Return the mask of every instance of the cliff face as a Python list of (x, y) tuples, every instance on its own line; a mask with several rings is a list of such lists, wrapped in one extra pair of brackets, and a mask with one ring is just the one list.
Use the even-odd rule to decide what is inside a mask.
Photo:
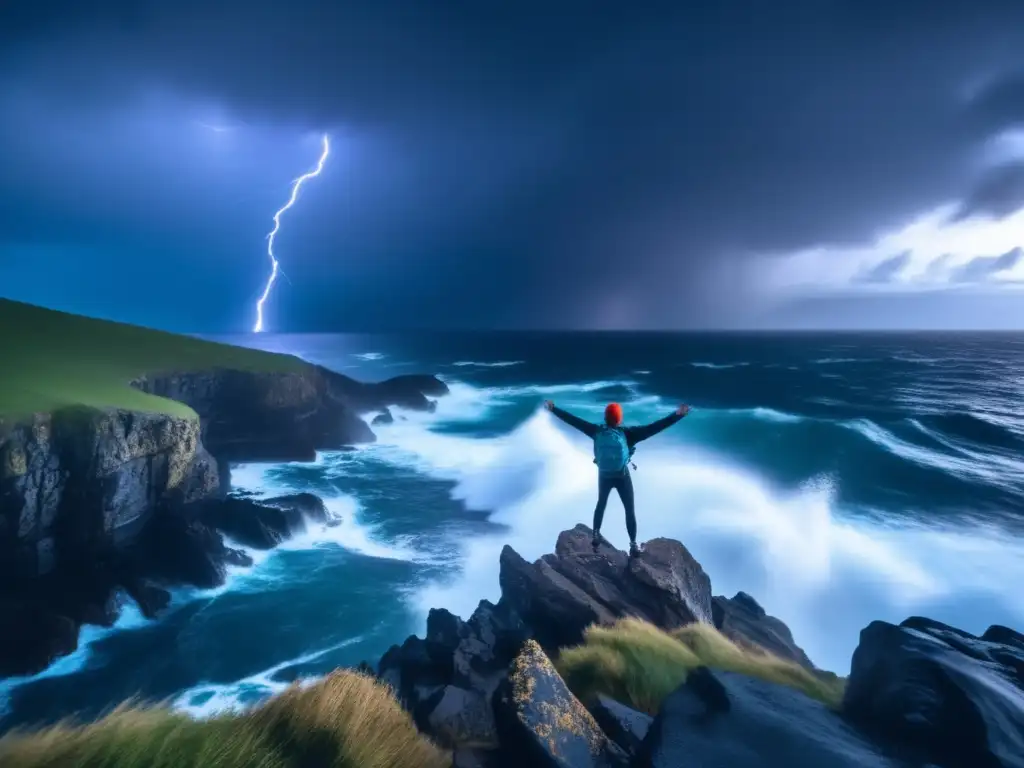
[(0, 676), (36, 672), (75, 648), (81, 623), (111, 624), (119, 613), (118, 594), (126, 591), (148, 617), (156, 614), (170, 598), (163, 586), (181, 582), (209, 588), (223, 581), (226, 566), (252, 564), (245, 553), (225, 546), (223, 532), (270, 546), (303, 526), (305, 519), (323, 517), (322, 504), (298, 497), (265, 504), (225, 499), (230, 462), (313, 460), (315, 452), (376, 439), (359, 414), (393, 405), (427, 410), (435, 405), (425, 394), (444, 395), (448, 387), (432, 376), (408, 376), (368, 385), (311, 365), (299, 372), (263, 373), (224, 369), (146, 377), (132, 383), (141, 390), (184, 403), (198, 413), (198, 419), (163, 414), (71, 407), (0, 425)]
[(157, 414), (70, 408), (47, 414), (39, 414), (0, 433), (0, 569), (11, 577), (43, 575), (53, 570), (57, 559), (72, 559), (78, 552), (128, 535), (150, 510), (171, 497), (186, 503), (218, 492), (217, 464), (200, 443), (200, 422)]

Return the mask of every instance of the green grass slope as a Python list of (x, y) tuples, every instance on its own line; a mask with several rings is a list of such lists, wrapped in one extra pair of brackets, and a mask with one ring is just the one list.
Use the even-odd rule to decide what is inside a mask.
[(137, 391), (128, 384), (139, 375), (220, 367), (269, 372), (299, 370), (306, 364), (292, 356), (257, 351), (129, 325), (93, 319), (26, 304), (0, 299), (0, 418), (18, 417), (71, 405), (120, 408), (168, 413), (190, 418), (195, 415), (187, 406)]
[(586, 702), (601, 693), (641, 711), (656, 714), (662, 701), (685, 680), (689, 671), (700, 666), (739, 673), (793, 687), (835, 709), (841, 703), (845, 681), (829, 672), (814, 673), (796, 664), (765, 653), (739, 647), (708, 624), (692, 624), (668, 633), (638, 619), (624, 619), (609, 627), (593, 626), (587, 630), (584, 645), (562, 651), (556, 666), (575, 696)]
[(16, 768), (297, 768), (314, 765), (332, 768), (449, 768), (451, 760), (417, 732), (409, 716), (399, 707), (390, 690), (364, 675), (339, 670), (305, 690), (296, 685), (250, 712), (197, 721), (162, 708), (121, 707), (98, 722), (86, 725), (63, 724), (36, 732), (15, 732), (0, 739), (0, 765)]

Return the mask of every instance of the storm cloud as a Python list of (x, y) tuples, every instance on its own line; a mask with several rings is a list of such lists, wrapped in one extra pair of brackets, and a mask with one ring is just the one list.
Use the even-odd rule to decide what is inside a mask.
[(954, 220), (961, 220), (979, 215), (1001, 218), (1024, 208), (1024, 161), (999, 166), (988, 173), (971, 192), (956, 215)]
[(911, 251), (905, 251), (884, 260), (867, 271), (860, 276), (860, 282), (872, 284), (882, 284), (889, 283), (901, 273), (911, 261)]
[(996, 256), (980, 256), (975, 258), (956, 270), (952, 277), (952, 282), (961, 283), (980, 283), (991, 279), (1002, 273), (1007, 271), (1019, 264), (1024, 256), (1024, 249), (1017, 247), (1003, 254)]
[[(1024, 5), (1007, 2), (722, 2), (689, 9), (686, 4), (585, 2), (495, 4), (395, 2), (332, 4), (311, 1), (97, 2), (14, 3), (0, 11), (0, 164), (0, 294), (82, 309), (175, 328), (244, 329), (266, 268), (262, 237), (291, 180), (315, 161), (317, 132), (328, 131), (336, 148), (328, 167), (285, 223), (279, 246), (288, 277), (271, 300), (272, 328), (300, 330), (442, 327), (690, 327), (758, 325), (774, 301), (751, 269), (752, 255), (778, 254), (828, 243), (857, 243), (950, 200), (971, 212), (1009, 213), (1018, 205), (1019, 156), (984, 152), (994, 141), (1024, 127)], [(829, 324), (827, 301), (815, 310)]]

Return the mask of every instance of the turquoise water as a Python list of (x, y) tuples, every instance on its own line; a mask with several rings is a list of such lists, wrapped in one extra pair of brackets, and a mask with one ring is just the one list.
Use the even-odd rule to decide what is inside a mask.
[[(818, 665), (845, 673), (860, 629), (874, 618), (899, 621), (917, 612), (979, 632), (992, 622), (1024, 626), (1024, 596), (1010, 585), (1024, 583), (1024, 418), (1017, 412), (1024, 388), (1024, 338), (1013, 336), (748, 336), (478, 334), (416, 337), (263, 336), (246, 338), (368, 380), (414, 371), (439, 372), (453, 389), (434, 414), (400, 413), (395, 425), (377, 428), (379, 443), (348, 452), (321, 454), (315, 463), (236, 467), (234, 485), (261, 494), (304, 489), (322, 495), (343, 524), (313, 531), (272, 553), (260, 553), (253, 568), (234, 572), (227, 586), (208, 592), (179, 590), (168, 615), (148, 623), (130, 609), (112, 631), (86, 630), (80, 651), (34, 679), (7, 682), (0, 691), (6, 709), (2, 727), (80, 712), (89, 716), (133, 694), (165, 700), (198, 715), (244, 705), (299, 679), (378, 657), (389, 645), (422, 628), (427, 608), (441, 605), (467, 616), (480, 598), (497, 599), (497, 554), (506, 542), (531, 559), (551, 550), (558, 532), (592, 516), (595, 473), (586, 440), (538, 408), (545, 398), (595, 421), (608, 400), (623, 402), (628, 423), (654, 420), (684, 401), (695, 408), (684, 422), (639, 447), (635, 475), (640, 539), (666, 535), (682, 540), (709, 571), (715, 593), (749, 592), (790, 625), (798, 641)], [(613, 496), (603, 531), (617, 545), (626, 543), (621, 510)]]

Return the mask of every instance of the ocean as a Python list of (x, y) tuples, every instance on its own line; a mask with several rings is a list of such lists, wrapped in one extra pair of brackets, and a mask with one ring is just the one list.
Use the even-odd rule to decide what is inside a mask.
[[(0, 729), (77, 714), (92, 716), (131, 696), (164, 701), (198, 716), (245, 706), (300, 679), (378, 658), (390, 645), (423, 630), (427, 609), (443, 606), (467, 618), (479, 600), (498, 598), (498, 553), (508, 543), (529, 560), (552, 550), (559, 531), (591, 520), (596, 484), (588, 441), (539, 408), (545, 398), (596, 422), (609, 400), (623, 403), (627, 424), (652, 421), (685, 402), (694, 408), (686, 420), (638, 447), (634, 476), (640, 540), (669, 536), (683, 542), (709, 573), (715, 595), (747, 591), (787, 624), (816, 665), (845, 675), (861, 629), (876, 618), (896, 622), (918, 613), (979, 633), (993, 622), (1024, 627), (1024, 336), (988, 334), (598, 334), (480, 333), (412, 336), (248, 336), (223, 340), (292, 353), (364, 381), (410, 372), (436, 372), (452, 389), (433, 414), (396, 412), (395, 424), (375, 427), (379, 442), (350, 451), (320, 454), (314, 463), (237, 466), (233, 486), (263, 495), (305, 490), (320, 494), (343, 523), (312, 531), (264, 554), (217, 590), (177, 590), (167, 615), (148, 623), (130, 606), (113, 629), (86, 628), (79, 650), (34, 678), (0, 681)], [(621, 507), (613, 494), (602, 533), (618, 547), (628, 544)]]

